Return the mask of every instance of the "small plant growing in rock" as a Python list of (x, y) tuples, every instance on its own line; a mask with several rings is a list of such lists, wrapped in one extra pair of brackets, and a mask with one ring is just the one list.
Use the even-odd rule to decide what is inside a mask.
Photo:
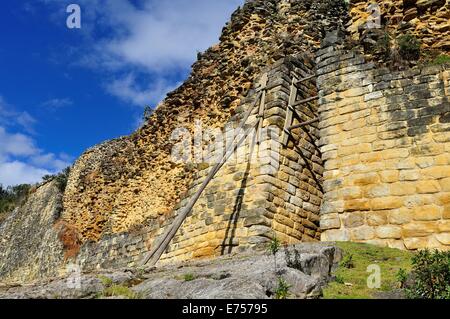
[(143, 117), (144, 124), (145, 123), (150, 119), (154, 112), (154, 110), (148, 105), (147, 104), (144, 108)]
[(345, 268), (350, 269), (355, 267), (353, 259), (353, 255), (351, 254), (346, 254), (343, 258), (340, 265)]
[(98, 276), (98, 277), (101, 282), (106, 288), (112, 286), (114, 284), (112, 279), (108, 277), (102, 275)]
[(287, 299), (287, 298), (289, 295), (289, 290), (291, 286), (287, 284), (287, 283), (284, 279), (280, 277), (278, 280), (278, 284), (277, 288), (275, 292), (275, 299)]
[(390, 57), (391, 55), (391, 38), (388, 32), (383, 32), (379, 38), (376, 45), (378, 51), (382, 57), (386, 59)]
[(420, 57), (421, 50), (421, 46), (420, 42), (415, 36), (408, 34), (400, 36), (397, 40), (397, 42), (399, 49), (399, 53), (401, 57), (405, 60), (410, 61), (415, 61), (419, 59)]
[(61, 192), (64, 192), (67, 185), (67, 184), (71, 169), (71, 167), (67, 167), (59, 173), (55, 175), (46, 175), (41, 178), (45, 182), (55, 181), (57, 186)]
[(193, 274), (189, 273), (187, 274), (185, 274), (183, 278), (185, 282), (186, 281), (187, 282), (195, 280), (195, 276)]
[(133, 291), (128, 287), (121, 285), (113, 284), (112, 286), (108, 287), (102, 292), (102, 296), (107, 297), (124, 297), (128, 299), (138, 299), (139, 295)]
[(58, 174), (57, 175), (55, 179), (57, 184), (57, 187), (61, 190), (59, 191), (64, 192), (66, 188), (68, 182), (69, 174), (70, 176), (71, 167), (68, 167)]
[(276, 255), (279, 250), (281, 246), (281, 244), (278, 238), (274, 237), (271, 241), (268, 248), (269, 253), (273, 254), (271, 255)]
[(97, 277), (102, 283), (104, 287), (103, 291), (97, 295), (97, 298), (110, 297), (123, 297), (129, 299), (137, 299), (141, 296), (139, 294), (133, 291), (128, 287), (123, 285), (115, 284), (114, 283), (112, 279), (106, 276), (101, 275)]
[(137, 268), (136, 272), (138, 277), (141, 278), (145, 275), (146, 271), (146, 269), (142, 267), (138, 267), (140, 268)]
[(277, 237), (275, 235), (269, 244), (268, 249), (267, 249), (270, 254), (272, 254), (272, 255), (274, 259), (274, 265), (275, 273), (277, 273), (277, 266), (276, 259), (276, 255), (280, 249), (281, 245), (281, 244)]

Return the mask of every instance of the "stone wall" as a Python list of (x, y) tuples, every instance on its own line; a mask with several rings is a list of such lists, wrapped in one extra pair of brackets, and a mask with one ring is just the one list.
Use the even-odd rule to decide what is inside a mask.
[(172, 162), (170, 158), (173, 145), (170, 136), (177, 127), (186, 127), (193, 133), (196, 118), (206, 127), (224, 127), (248, 93), (254, 81), (264, 68), (283, 57), (299, 52), (308, 51), (318, 46), (325, 32), (347, 23), (347, 11), (344, 1), (326, 0), (253, 0), (247, 2), (233, 14), (230, 22), (224, 27), (219, 43), (199, 55), (199, 60), (193, 65), (190, 77), (157, 107), (153, 115), (145, 125), (130, 136), (107, 142), (89, 150), (77, 160), (70, 176), (64, 199), (63, 219), (78, 230), (82, 239), (98, 241), (104, 236), (130, 231), (136, 227), (158, 225), (171, 216), (176, 206), (185, 195), (194, 179), (195, 174), (203, 169), (202, 162), (186, 165)]
[(139, 230), (106, 236), (97, 242), (93, 241), (89, 241), (84, 243), (75, 259), (69, 261), (78, 266), (84, 271), (88, 271), (98, 269), (115, 269), (140, 266), (145, 255), (150, 250), (151, 244), (154, 239), (157, 232), (156, 228), (144, 227)]
[[(307, 55), (301, 55), (280, 60), (265, 71), (269, 79), (267, 84), (263, 120), (263, 132), (260, 146), (255, 144), (258, 134), (254, 130), (234, 155), (218, 173), (206, 189), (171, 244), (167, 254), (162, 257), (162, 261), (180, 260), (221, 255), (256, 247), (265, 246), (269, 240), (275, 236), (283, 242), (290, 243), (318, 240), (320, 236), (319, 229), (319, 210), (321, 199), (321, 179), (322, 169), (319, 151), (315, 144), (318, 138), (318, 130), (312, 126), (305, 131), (299, 130), (294, 131), (294, 137), (285, 148), (279, 143), (284, 124), (293, 73), (299, 78), (305, 77), (313, 73), (313, 60)], [(211, 170), (211, 166), (200, 171), (187, 196), (178, 207), (177, 212), (183, 209)], [(256, 92), (251, 91), (249, 96), (232, 119), (228, 129), (235, 127), (242, 121), (243, 113), (254, 104)], [(312, 102), (298, 107), (302, 122), (317, 117), (317, 105)], [(315, 95), (315, 84), (311, 82), (303, 85), (300, 89), (297, 100)], [(256, 113), (249, 118), (248, 123), (257, 123)], [(299, 123), (297, 118), (292, 124)]]
[(17, 281), (26, 282), (36, 279), (54, 276), (58, 275), (61, 266), (64, 262), (64, 249), (63, 244), (60, 240), (61, 227), (55, 224), (62, 209), (62, 195), (56, 184), (53, 182), (41, 186), (29, 195), (28, 199), (24, 205), (14, 210), (3, 223), (0, 224), (0, 282), (11, 281)]
[[(252, 87), (247, 97), (237, 109), (235, 114), (220, 132), (224, 138), (222, 143), (209, 145), (202, 151), (211, 158), (202, 164), (202, 169), (194, 175), (194, 180), (185, 198), (178, 204), (174, 213), (157, 224), (121, 234), (106, 236), (97, 242), (91, 241), (83, 245), (76, 260), (84, 269), (136, 266), (151, 249), (153, 241), (170, 226), (175, 216), (184, 208), (200, 186), (224, 150), (242, 137), (243, 131), (235, 130), (241, 125), (244, 114), (251, 108), (255, 109), (243, 129), (254, 128), (259, 120), (257, 115), (261, 99), (257, 99), (260, 93), (257, 89), (263, 78), (267, 76), (268, 81), (265, 89), (264, 110), (260, 144), (256, 143), (259, 134), (253, 129), (233, 155), (219, 171), (203, 193), (161, 259), (161, 263), (224, 255), (253, 248), (266, 247), (267, 242), (275, 236), (285, 243), (296, 243), (302, 241), (316, 241), (320, 239), (319, 224), (319, 209), (322, 196), (322, 164), (317, 146), (318, 130), (314, 125), (305, 130), (299, 129), (293, 131), (293, 137), (285, 148), (279, 141), (284, 124), (293, 75), (302, 78), (313, 73), (314, 63), (310, 53), (282, 59), (264, 70)], [(317, 103), (313, 101), (296, 107), (302, 118), (294, 118), (292, 125), (317, 117)], [(316, 95), (315, 81), (310, 81), (300, 85), (297, 100)], [(186, 141), (180, 140), (181, 146)]]
[[(55, 183), (40, 185), (25, 204), (0, 225), (0, 278), (27, 280), (56, 275), (72, 262), (86, 269), (137, 266), (159, 236), (187, 204), (215, 164), (214, 160), (233, 139), (245, 113), (259, 96), (258, 86), (267, 75), (261, 142), (254, 144), (258, 134), (253, 131), (207, 187), (161, 259), (161, 263), (222, 255), (265, 246), (274, 236), (286, 243), (305, 241), (358, 241), (406, 249), (433, 248), (448, 249), (450, 244), (450, 71), (448, 67), (417, 67), (403, 71), (394, 71), (375, 65), (374, 56), (363, 56), (361, 47), (350, 50), (336, 39), (326, 38), (314, 62), (312, 56), (326, 32), (342, 27), (349, 19), (345, 1), (323, 0), (253, 0), (237, 10), (223, 30), (219, 43), (200, 55), (188, 79), (159, 105), (150, 119), (132, 135), (103, 143), (88, 150), (78, 159), (71, 172), (64, 198)], [(379, 1), (382, 12), (382, 26), (393, 36), (410, 33), (421, 39), (422, 49), (449, 53), (449, 0)], [(195, 137), (197, 120), (205, 130), (226, 132), (223, 146), (215, 148), (199, 146), (200, 159), (174, 162), (173, 152), (177, 145), (172, 133), (181, 128)], [(319, 103), (312, 101), (299, 105), (292, 125), (319, 117), (321, 121), (293, 130), (286, 146), (280, 143), (293, 77), (306, 77), (316, 71), (319, 78), (298, 84), (297, 101), (319, 94)], [(350, 1), (350, 22), (347, 30), (351, 39), (362, 41), (364, 34), (362, 28), (367, 21), (366, 1)], [(201, 134), (200, 141), (215, 141), (217, 136)], [(245, 127), (257, 124), (259, 117), (253, 114)], [(195, 138), (184, 145), (197, 147)]]
[(318, 75), (321, 150), (325, 161), (324, 184), (324, 203), (321, 208), (322, 241), (349, 241), (364, 242), (404, 249), (438, 248), (447, 250), (450, 246), (450, 104), (449, 100), (450, 86), (448, 66), (414, 68), (403, 71), (393, 71), (386, 68), (379, 68), (356, 53), (345, 50), (337, 43), (319, 50), (317, 59)]

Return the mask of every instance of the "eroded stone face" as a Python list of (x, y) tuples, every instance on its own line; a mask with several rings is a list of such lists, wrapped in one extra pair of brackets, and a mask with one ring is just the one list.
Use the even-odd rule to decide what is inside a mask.
[(355, 40), (358, 40), (361, 29), (365, 27), (368, 21), (372, 21), (371, 15), (377, 15), (376, 10), (369, 8), (369, 5), (377, 4), (380, 12), (380, 21), (383, 27), (386, 26), (388, 31), (395, 37), (404, 34), (411, 34), (417, 37), (421, 41), (423, 50), (436, 50), (440, 52), (450, 52), (450, 0), (377, 0), (373, 1), (351, 0), (350, 5), (351, 24), (349, 30)]

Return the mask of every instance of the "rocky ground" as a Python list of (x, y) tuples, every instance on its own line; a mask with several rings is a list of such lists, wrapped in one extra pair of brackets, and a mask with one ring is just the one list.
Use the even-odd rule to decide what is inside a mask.
[(280, 277), (287, 285), (288, 298), (319, 298), (322, 294), (322, 289), (332, 278), (342, 256), (342, 251), (333, 244), (327, 243), (304, 243), (297, 245), (281, 248), (275, 257), (267, 252), (256, 252), (182, 264), (146, 269), (132, 269), (106, 270), (51, 279), (32, 284), (0, 285), (0, 299), (82, 299), (105, 298), (180, 299), (232, 299), (236, 298), (261, 299), (273, 298), (284, 289), (280, 285)]

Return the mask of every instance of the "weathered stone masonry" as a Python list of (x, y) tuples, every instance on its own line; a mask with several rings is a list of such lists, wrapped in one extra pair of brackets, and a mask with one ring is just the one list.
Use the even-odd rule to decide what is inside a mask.
[(386, 68), (377, 68), (374, 63), (368, 62), (361, 56), (336, 45), (331, 45), (318, 52), (318, 86), (321, 98), (319, 102), (321, 147), (324, 161), (324, 203), (321, 208), (322, 241), (349, 241), (364, 242), (404, 249), (436, 248), (450, 249), (450, 133), (449, 68), (441, 67), (414, 68), (396, 73)]
[[(298, 130), (294, 132), (295, 140), (291, 140), (287, 147), (283, 147), (279, 141), (283, 127), (293, 73), (301, 78), (313, 73), (312, 59), (306, 55), (283, 59), (267, 70), (268, 81), (263, 127), (268, 133), (263, 135), (263, 140), (250, 157), (251, 144), (255, 137), (251, 135), (245, 144), (236, 151), (236, 155), (219, 172), (205, 191), (175, 238), (163, 260), (178, 259), (187, 259), (227, 254), (235, 250), (264, 245), (275, 236), (285, 243), (316, 240), (320, 239), (319, 226), (319, 210), (321, 199), (321, 179), (322, 167), (318, 149), (315, 145), (319, 133), (313, 126), (305, 132)], [(317, 117), (317, 108), (314, 104), (299, 106), (303, 121)], [(315, 83), (302, 85), (298, 99), (315, 95)], [(189, 195), (193, 194), (211, 169), (206, 167), (199, 175), (190, 190)], [(246, 110), (253, 102), (256, 95), (252, 92), (240, 109)], [(232, 118), (232, 122), (240, 123), (242, 112)], [(188, 202), (189, 196), (180, 203), (178, 211)], [(257, 122), (256, 116), (252, 119), (248, 122)]]
[[(347, 40), (360, 49), (367, 31), (364, 27), (368, 16), (366, 1), (351, 0), (348, 8), (343, 0), (252, 0), (236, 11), (223, 30), (219, 43), (200, 55), (189, 78), (160, 104), (149, 121), (132, 135), (98, 145), (85, 152), (74, 164), (63, 199), (54, 184), (42, 185), (25, 205), (0, 226), (0, 278), (27, 280), (55, 275), (71, 262), (81, 265), (83, 269), (136, 266), (152, 247), (154, 241), (170, 224), (199, 186), (212, 167), (207, 163), (178, 164), (171, 161), (171, 134), (176, 128), (185, 127), (193, 133), (195, 120), (201, 120), (206, 128), (235, 128), (257, 96), (256, 88), (263, 74), (268, 74), (263, 128), (279, 133), (264, 135), (262, 143), (250, 152), (254, 135), (250, 136), (210, 184), (162, 257), (161, 263), (215, 256), (263, 246), (276, 235), (282, 242), (324, 240), (342, 240), (359, 241), (407, 249), (430, 247), (449, 249), (450, 173), (450, 141), (449, 70), (444, 68), (416, 68), (398, 73), (379, 67), (355, 51), (349, 51), (327, 40), (314, 61), (308, 52), (317, 50), (326, 32), (347, 26)], [(382, 10), (382, 32), (388, 31), (393, 39), (407, 33), (413, 34), (421, 41), (423, 51), (439, 53), (450, 53), (450, 0), (429, 1), (425, 0), (376, 0)], [(319, 103), (311, 102), (296, 108), (299, 114), (292, 125), (320, 116), (320, 122), (294, 130), (286, 148), (278, 142), (284, 123), (293, 75), (304, 77), (316, 71), (319, 78), (300, 84), (298, 100), (320, 94)], [(261, 151), (268, 150), (263, 157), (249, 160)], [(258, 119), (254, 114), (246, 125), (254, 124)], [(65, 233), (69, 240), (60, 240)], [(48, 240), (48, 244), (42, 243), (43, 236)]]
[(298, 0), (292, 1), (270, 0), (249, 0), (234, 13), (222, 32), (219, 43), (202, 53), (192, 67), (191, 75), (159, 105), (147, 123), (130, 136), (107, 142), (90, 149), (77, 160), (72, 170), (64, 197), (64, 209), (62, 219), (77, 228), (83, 241), (93, 240), (97, 241), (105, 236), (130, 231), (143, 225), (152, 226), (171, 216), (176, 205), (182, 200), (202, 165), (186, 165), (171, 162), (172, 142), (169, 137), (177, 127), (186, 127), (192, 134), (195, 120), (201, 120), (204, 126), (223, 128), (248, 94), (250, 88), (263, 69), (273, 64), (280, 59), (293, 54), (310, 51), (318, 46), (325, 33), (347, 22), (347, 9), (343, 0)]
[[(322, 196), (322, 163), (317, 145), (318, 139), (318, 129), (314, 125), (305, 129), (296, 129), (286, 148), (280, 144), (281, 132), (283, 128), (293, 75), (299, 78), (306, 77), (314, 72), (312, 55), (304, 54), (283, 59), (263, 71), (268, 77), (266, 93), (262, 140), (259, 146), (254, 143), (258, 133), (253, 131), (208, 186), (161, 259), (162, 263), (205, 257), (217, 256), (247, 249), (265, 246), (268, 241), (275, 236), (283, 242), (294, 243), (301, 241), (315, 241), (320, 239), (319, 224), (319, 213)], [(86, 269), (100, 267), (120, 267), (137, 265), (150, 249), (153, 242), (171, 223), (174, 217), (186, 204), (208, 174), (214, 162), (210, 166), (204, 163), (203, 168), (197, 175), (185, 198), (178, 204), (173, 216), (164, 220), (161, 224), (143, 228), (131, 233), (109, 236), (97, 243), (89, 242), (82, 247), (77, 262)], [(230, 132), (240, 125), (244, 113), (256, 103), (257, 93), (254, 88), (225, 127)], [(317, 103), (311, 102), (297, 107), (299, 113), (303, 117), (294, 119), (293, 124), (317, 117)], [(316, 95), (315, 82), (309, 81), (299, 86), (298, 100)], [(255, 113), (249, 118), (247, 127), (252, 127), (258, 120)], [(253, 87), (257, 87), (258, 79)]]

